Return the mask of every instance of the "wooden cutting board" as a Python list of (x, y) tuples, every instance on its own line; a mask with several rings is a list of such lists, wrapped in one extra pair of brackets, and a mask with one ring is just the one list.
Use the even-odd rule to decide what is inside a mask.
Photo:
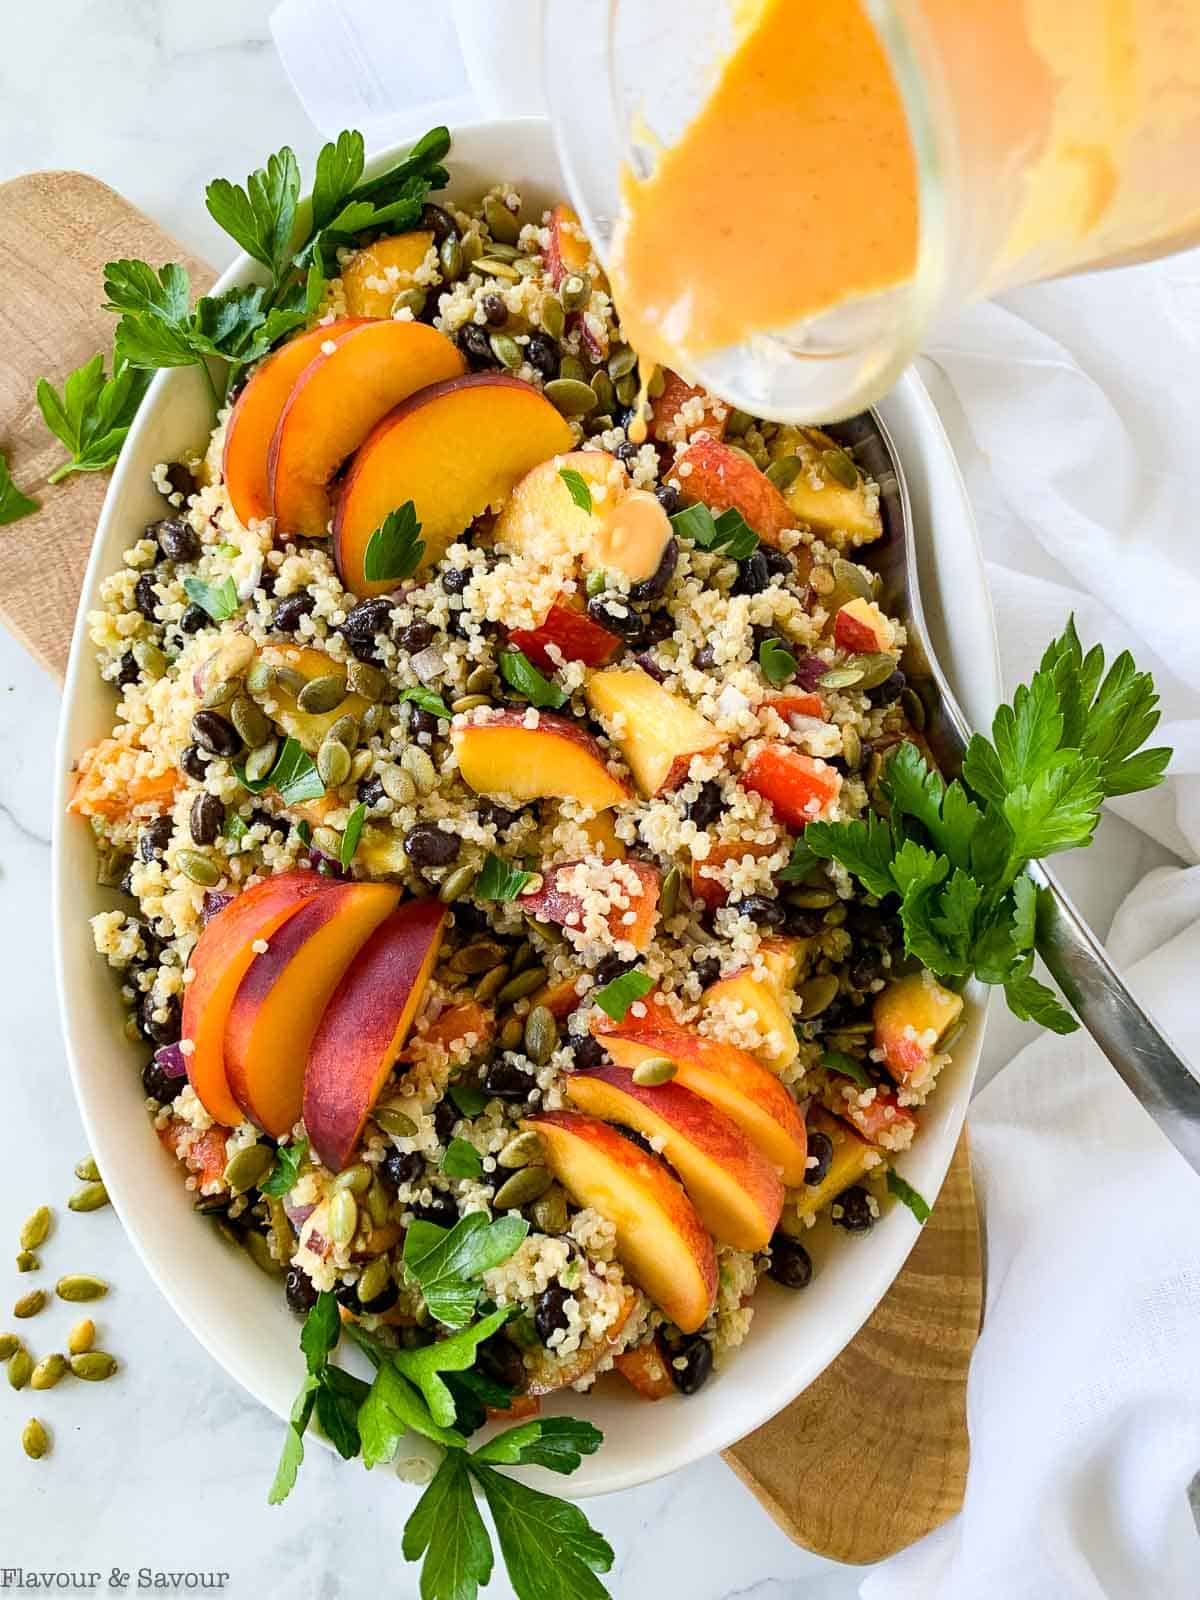
[[(848, 1563), (872, 1563), (912, 1543), (951, 1516), (961, 1506), (967, 1466), (964, 1383), (980, 1320), (981, 1276), (978, 1225), (964, 1133), (940, 1197), (900, 1277), (853, 1342), (805, 1393), (777, 1417), (725, 1453), (725, 1459), (790, 1537), (816, 1553)], [(102, 310), (102, 265), (121, 256), (186, 264), (198, 293), (215, 275), (110, 188), (83, 174), (47, 171), (0, 184), (0, 444), (18, 485), (42, 502), (38, 513), (0, 532), (0, 618), (54, 676), (63, 678), (82, 577), (108, 476), (82, 474), (50, 488), (45, 479), (63, 457), (62, 447), (46, 430), (35, 402), (36, 380), (45, 375), (59, 388), (67, 374), (98, 350), (111, 350), (113, 315)]]

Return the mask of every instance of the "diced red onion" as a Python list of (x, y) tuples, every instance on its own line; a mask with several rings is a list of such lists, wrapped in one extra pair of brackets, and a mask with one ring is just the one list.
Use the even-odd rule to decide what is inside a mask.
[(205, 925), (236, 898), (233, 894), (211, 891), (206, 891), (203, 898), (201, 916)]
[(410, 665), (423, 684), (428, 685), (440, 677), (446, 668), (441, 649), (430, 646), (418, 652), (410, 657)]
[(635, 660), (642, 669), (657, 682), (661, 683), (665, 681), (666, 675), (649, 653), (642, 653), (635, 656)]
[(299, 1230), (316, 1208), (314, 1204), (292, 1205), (285, 1196), (284, 1203), (284, 1208), (289, 1220)]
[(154, 1054), (155, 1062), (166, 1076), (172, 1078), (186, 1078), (186, 1062), (179, 1043), (174, 1043), (158, 1048)]
[(830, 670), (829, 663), (816, 655), (803, 653), (796, 656), (796, 670), (794, 682), (799, 687), (808, 692), (817, 691), (821, 677)]

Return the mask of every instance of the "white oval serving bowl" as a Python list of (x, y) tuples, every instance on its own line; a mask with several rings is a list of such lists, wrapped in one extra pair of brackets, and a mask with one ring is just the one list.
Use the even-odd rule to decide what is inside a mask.
[[(156, 375), (126, 444), (107, 493), (83, 587), (66, 681), (58, 748), (62, 801), (53, 824), (54, 935), (61, 1013), (72, 1077), (88, 1137), (123, 1225), (154, 1279), (187, 1327), (241, 1385), (282, 1419), (286, 1417), (303, 1373), (296, 1323), (279, 1288), (196, 1218), (177, 1165), (155, 1139), (144, 1110), (139, 1074), (144, 1054), (126, 1041), (114, 975), (94, 950), (88, 918), (120, 900), (95, 887), (95, 857), (90, 829), (64, 811), (72, 762), (112, 727), (114, 696), (96, 673), (85, 621), (105, 576), (120, 567), (122, 552), (164, 508), (149, 475), (154, 464), (204, 444), (211, 422), (206, 387), (195, 368)], [(920, 1230), (907, 1209), (894, 1205), (866, 1238), (841, 1237), (820, 1254), (814, 1283), (800, 1296), (765, 1281), (756, 1298), (753, 1328), (745, 1345), (697, 1396), (660, 1401), (652, 1411), (621, 1382), (610, 1376), (585, 1397), (568, 1390), (548, 1407), (591, 1418), (605, 1433), (604, 1446), (568, 1479), (532, 1473), (551, 1492), (580, 1498), (634, 1486), (723, 1449), (767, 1420), (803, 1390), (849, 1342), (893, 1282)], [(995, 637), (975, 528), (956, 464), (928, 393), (910, 372), (880, 407), (907, 474), (921, 555), (925, 604), (940, 656), (970, 721), (983, 725), (1000, 696)], [(526, 216), (540, 213), (565, 193), (548, 123), (530, 118), (474, 124), (454, 133), (450, 195), (475, 196), (496, 180), (511, 180), (524, 196)], [(959, 1135), (979, 1055), (986, 1007), (977, 990), (971, 996), (968, 1025), (923, 1117), (918, 1144), (901, 1163), (906, 1177), (930, 1199), (938, 1192)], [(218, 290), (253, 280), (256, 268), (244, 255), (221, 277)], [(402, 154), (402, 147), (373, 161), (371, 171)], [(274, 1463), (262, 1462), (264, 1493)]]

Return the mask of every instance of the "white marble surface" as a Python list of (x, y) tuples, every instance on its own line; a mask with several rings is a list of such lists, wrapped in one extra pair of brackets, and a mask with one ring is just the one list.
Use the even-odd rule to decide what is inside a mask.
[[(196, 1344), (156, 1293), (111, 1212), (76, 1218), (63, 1209), (83, 1143), (64, 1064), (53, 991), (48, 903), (51, 766), (58, 691), (10, 638), (0, 631), (0, 965), (5, 974), (0, 1073), (9, 1098), (0, 1126), (0, 1239), (12, 1240), (32, 1206), (47, 1200), (68, 1219), (44, 1249), (45, 1280), (69, 1270), (93, 1270), (113, 1280), (115, 1292), (95, 1310), (102, 1342), (126, 1363), (121, 1377), (105, 1386), (67, 1385), (43, 1397), (0, 1390), (0, 1567), (133, 1573), (142, 1566), (229, 1573), (225, 1593), (239, 1597), (417, 1595), (416, 1572), (399, 1557), (399, 1535), (413, 1493), (386, 1474), (366, 1475), (314, 1448), (288, 1505), (269, 1510), (264, 1498), (282, 1435), (278, 1423), (241, 1394)], [(0, 179), (35, 168), (76, 166), (113, 184), (194, 249), (223, 266), (232, 250), (202, 209), (203, 185), (217, 174), (240, 178), (270, 150), (290, 141), (307, 170), (318, 142), (275, 60), (266, 23), (272, 0), (210, 0), (203, 8), (171, 0), (5, 0), (5, 49), (0, 58)], [(818, 1560), (792, 1546), (721, 1463), (714, 1460), (635, 1492), (592, 1503), (592, 1514), (617, 1549), (611, 1591), (622, 1600), (654, 1594), (709, 1600), (849, 1600), (862, 1575)], [(1086, 877), (1072, 861), (1065, 875), (1101, 932), (1132, 879), (1159, 857), (1130, 853), (1122, 875)], [(36, 1410), (54, 1428), (55, 1453), (37, 1466), (26, 1462), (17, 1441), (22, 1421)], [(57, 1304), (27, 1329), (36, 1350), (61, 1346), (70, 1319)], [(990, 1039), (989, 1065), (1002, 1065), (1026, 1030), (1003, 1019)], [(0, 1264), (0, 1305), (31, 1284)], [(1110, 819), (1107, 838), (1124, 843), (1131, 830)], [(510, 1594), (500, 1579), (488, 1593)]]

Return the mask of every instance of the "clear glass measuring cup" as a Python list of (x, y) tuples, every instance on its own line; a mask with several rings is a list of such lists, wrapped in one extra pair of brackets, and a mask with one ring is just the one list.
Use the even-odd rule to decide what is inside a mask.
[[(883, 51), (913, 172), (913, 247), (908, 268), (897, 280), (764, 326), (746, 326), (737, 340), (719, 348), (690, 348), (678, 338), (689, 294), (716, 257), (682, 214), (676, 248), (662, 250), (662, 313), (654, 329), (656, 353), (743, 409), (785, 420), (837, 419), (857, 412), (883, 394), (944, 316), (970, 302), (1036, 279), (1158, 256), (1200, 242), (1200, 0), (837, 0), (840, 7), (859, 6)], [(587, 231), (615, 281), (619, 310), (626, 316), (613, 240), (623, 222), (622, 182), (652, 181), (662, 155), (693, 130), (743, 28), (779, 7), (800, 48), (827, 0), (544, 0), (545, 90), (569, 189)], [(756, 273), (782, 274), (801, 284), (814, 232), (869, 223), (880, 201), (868, 168), (844, 173), (853, 204), (813, 216), (800, 183), (789, 193), (790, 162), (783, 162), (771, 225), (727, 195), (729, 224), (745, 256), (744, 291)], [(794, 244), (780, 247), (790, 219)]]

